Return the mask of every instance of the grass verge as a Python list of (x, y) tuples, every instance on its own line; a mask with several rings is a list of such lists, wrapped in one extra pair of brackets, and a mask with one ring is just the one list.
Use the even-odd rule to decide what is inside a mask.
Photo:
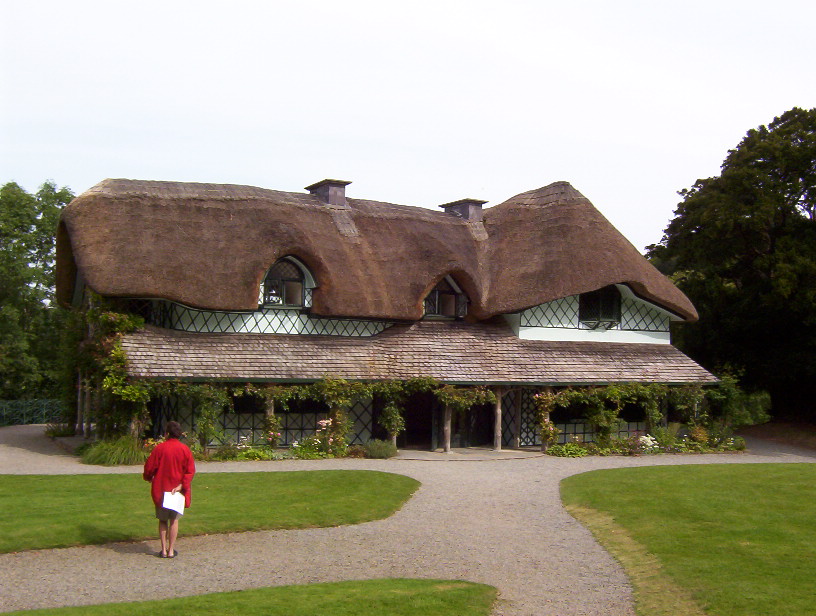
[(164, 600), (13, 612), (15, 614), (58, 616), (100, 615), (111, 616), (152, 616), (159, 613), (170, 613), (200, 616), (230, 614), (276, 616), (368, 616), (374, 614), (386, 614), (390, 616), (488, 616), (496, 596), (496, 589), (489, 586), (461, 581), (398, 579), (375, 580), (275, 587), (224, 593), (216, 593)]
[[(387, 517), (396, 512), (419, 487), (419, 482), (404, 476), (384, 472), (335, 470), (243, 473), (201, 473), (194, 478), (192, 506), (182, 518), (180, 529), (183, 536), (268, 529), (288, 529), (355, 524)], [(119, 475), (22, 476), (8, 474), (0, 479), (0, 553), (144, 539), (156, 536), (153, 504), (149, 494), (149, 486), (138, 474)]]
[[(624, 565), (635, 589), (638, 614), (648, 616), (663, 614), (705, 614), (721, 616), (803, 616), (813, 614), (812, 598), (816, 593), (811, 564), (816, 556), (816, 547), (813, 538), (813, 503), (816, 498), (816, 464), (731, 464), (636, 468), (595, 471), (565, 479), (562, 483), (562, 498), (568, 507)], [(680, 605), (658, 601), (662, 599), (683, 601)]]

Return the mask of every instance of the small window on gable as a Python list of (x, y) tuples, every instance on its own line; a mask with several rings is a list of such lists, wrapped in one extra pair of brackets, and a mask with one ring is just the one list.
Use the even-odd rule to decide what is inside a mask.
[(281, 259), (272, 266), (267, 273), (263, 283), (262, 296), (264, 306), (304, 307), (304, 275), (300, 268), (292, 262), (286, 259)]
[(618, 325), (621, 319), (621, 296), (619, 291), (613, 284), (595, 291), (581, 294), (579, 298), (579, 319), (582, 324), (592, 329), (610, 329)]
[(446, 276), (431, 291), (425, 299), (424, 304), (425, 316), (436, 317), (459, 318), (464, 318), (467, 312), (467, 297), (450, 278)]

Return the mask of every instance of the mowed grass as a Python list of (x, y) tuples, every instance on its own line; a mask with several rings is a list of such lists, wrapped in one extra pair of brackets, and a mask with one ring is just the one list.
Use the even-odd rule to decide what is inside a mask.
[(397, 579), (375, 580), (264, 588), (225, 593), (217, 593), (165, 600), (14, 612), (14, 614), (61, 616), (153, 616), (157, 614), (181, 614), (195, 616), (238, 614), (245, 616), (261, 615), (268, 616), (359, 616), (385, 615), (392, 616), (488, 616), (496, 597), (496, 589), (490, 586), (460, 581)]
[[(595, 471), (565, 479), (560, 487), (564, 502), (581, 520), (586, 519), (594, 534), (623, 562), (635, 586), (639, 615), (670, 614), (673, 609), (645, 599), (658, 568), (707, 614), (722, 616), (810, 616), (815, 612), (816, 580), (812, 564), (816, 561), (816, 464), (730, 464), (635, 468)], [(610, 524), (605, 525), (590, 510), (608, 514)], [(625, 548), (627, 535), (641, 546)], [(652, 566), (645, 562), (653, 555), (657, 559)]]
[[(255, 473), (200, 473), (193, 480), (192, 505), (181, 519), (180, 532), (182, 536), (268, 529), (289, 529), (354, 524), (388, 517), (397, 511), (419, 487), (419, 481), (403, 476), (384, 472), (335, 470), (330, 471), (259, 472)], [(138, 474), (129, 475), (0, 476), (0, 553), (152, 538), (157, 535), (150, 485)]]

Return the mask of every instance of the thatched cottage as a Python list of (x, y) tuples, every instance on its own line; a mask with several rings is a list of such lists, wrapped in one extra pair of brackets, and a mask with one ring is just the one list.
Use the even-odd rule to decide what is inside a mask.
[[(57, 236), (57, 298), (65, 305), (81, 305), (87, 288), (105, 297), (117, 298), (146, 319), (147, 326), (123, 339), (129, 373), (133, 378), (266, 383), (305, 383), (330, 375), (364, 381), (430, 376), (449, 384), (482, 384), (499, 393), (496, 408), (476, 409), (454, 427), (455, 445), (525, 446), (538, 443), (531, 394), (543, 387), (634, 382), (686, 383), (715, 381), (714, 377), (670, 344), (670, 323), (698, 318), (688, 299), (660, 273), (569, 183), (559, 182), (520, 194), (485, 210), (482, 201), (467, 199), (441, 205), (441, 211), (346, 197), (346, 181), (325, 180), (308, 187), (306, 193), (277, 191), (245, 186), (108, 179), (76, 198), (64, 211)], [(433, 400), (417, 400), (408, 408), (402, 446), (436, 447), (440, 444), (440, 412)], [(315, 430), (321, 409), (293, 408), (282, 414), (284, 444)], [(224, 428), (230, 436), (251, 435), (260, 427), (261, 409), (238, 403), (235, 413), (224, 417)], [(378, 434), (376, 401), (362, 400), (352, 410), (356, 443)], [(152, 408), (157, 425), (172, 417), (193, 424), (195, 410), (178, 408), (171, 400), (155, 400)], [(579, 421), (561, 427), (569, 433), (584, 430)]]

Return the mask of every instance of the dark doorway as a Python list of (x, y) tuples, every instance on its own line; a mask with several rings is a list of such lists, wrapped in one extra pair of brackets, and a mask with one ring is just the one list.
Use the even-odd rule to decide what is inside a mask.
[(488, 404), (473, 407), (461, 414), (455, 413), (452, 422), (452, 447), (476, 447), (492, 445), (494, 428), (493, 421), (493, 406)]
[(439, 403), (436, 397), (430, 392), (413, 394), (408, 400), (405, 407), (405, 430), (398, 438), (398, 444), (399, 448), (431, 450), (435, 446), (435, 423), (439, 414)]

